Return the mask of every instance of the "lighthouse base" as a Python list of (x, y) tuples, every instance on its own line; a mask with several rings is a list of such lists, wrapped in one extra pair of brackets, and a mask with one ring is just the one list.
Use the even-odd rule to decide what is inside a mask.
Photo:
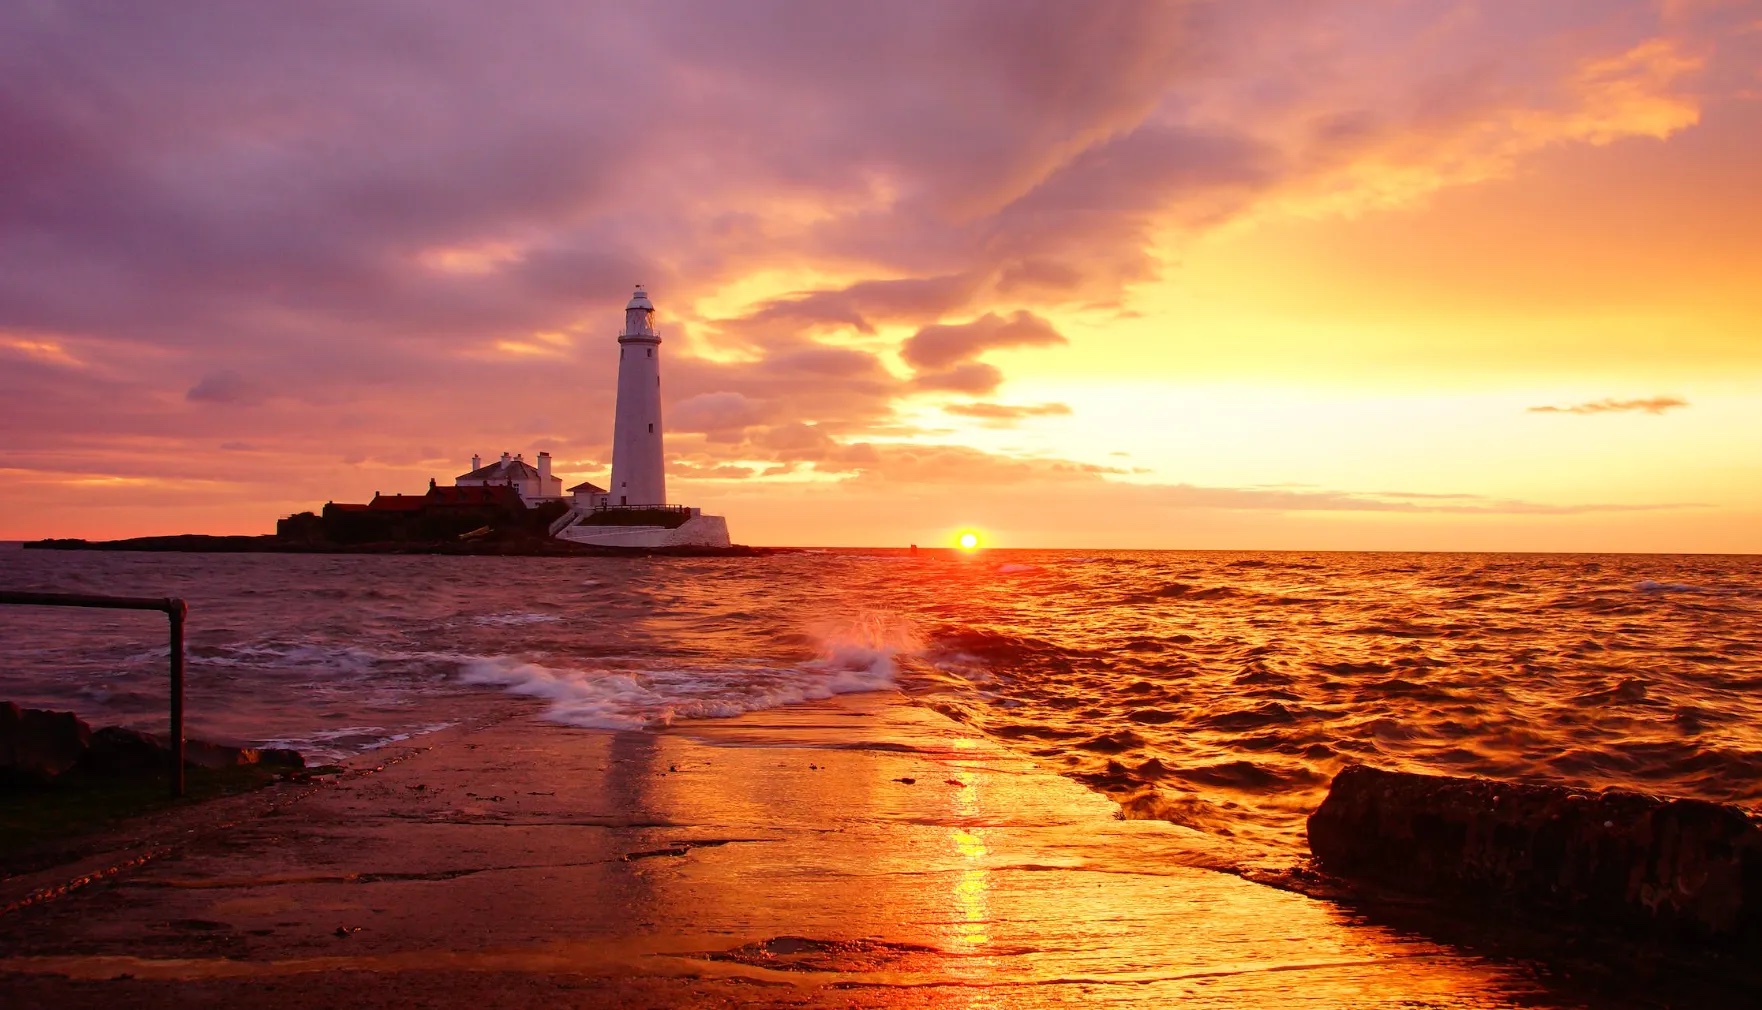
[(586, 545), (618, 547), (730, 547), (731, 543), (725, 517), (703, 514), (694, 510), (692, 517), (678, 527), (593, 525), (575, 522), (562, 526), (555, 534), (556, 538)]

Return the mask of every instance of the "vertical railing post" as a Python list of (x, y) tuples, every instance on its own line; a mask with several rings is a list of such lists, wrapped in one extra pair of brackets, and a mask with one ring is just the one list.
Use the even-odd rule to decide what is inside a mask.
[(185, 793), (184, 754), (185, 750), (184, 727), (185, 620), (188, 608), (186, 601), (180, 598), (139, 598), (59, 593), (0, 591), (0, 605), (53, 606), (160, 611), (167, 614), (169, 619), (170, 715), (169, 731), (173, 765), (169, 779), (172, 797), (182, 797)]
[(170, 672), (170, 725), (169, 730), (172, 762), (171, 777), (171, 794), (175, 799), (185, 795), (184, 738), (184, 667), (185, 663), (184, 636), (187, 605), (183, 599), (169, 599), (167, 608), (170, 636), (169, 652)]

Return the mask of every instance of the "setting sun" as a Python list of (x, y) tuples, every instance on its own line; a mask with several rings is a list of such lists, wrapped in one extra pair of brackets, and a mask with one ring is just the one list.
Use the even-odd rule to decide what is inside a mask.
[(960, 549), (969, 551), (977, 549), (979, 545), (979, 537), (976, 532), (966, 531), (958, 535), (957, 540), (957, 544)]

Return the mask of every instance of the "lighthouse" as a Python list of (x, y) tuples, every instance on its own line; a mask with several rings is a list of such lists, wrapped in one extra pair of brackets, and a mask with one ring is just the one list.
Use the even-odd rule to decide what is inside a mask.
[(624, 327), (618, 338), (620, 355), (613, 440), (611, 484), (607, 497), (613, 506), (648, 506), (666, 504), (660, 386), (660, 338), (653, 325), (654, 307), (640, 284), (626, 306)]
[(552, 522), (550, 533), (557, 538), (595, 547), (642, 548), (728, 548), (730, 540), (725, 517), (704, 514), (701, 508), (668, 503), (665, 481), (659, 359), (660, 336), (653, 325), (654, 307), (644, 289), (639, 285), (626, 306), (624, 326), (618, 337), (619, 361), (609, 489), (585, 481), (569, 489), (572, 499), (569, 511)]

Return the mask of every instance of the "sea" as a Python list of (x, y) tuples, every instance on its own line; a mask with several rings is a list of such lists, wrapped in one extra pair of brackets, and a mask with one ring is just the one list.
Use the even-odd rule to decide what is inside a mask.
[[(1165, 819), (1217, 836), (1250, 867), (1292, 866), (1306, 854), (1303, 825), (1337, 771), (1352, 762), (1404, 770), (1631, 789), (1754, 806), (1762, 801), (1762, 557), (1538, 554), (823, 550), (737, 558), (560, 558), (36, 551), (0, 546), (0, 589), (185, 597), (189, 602), (188, 733), (205, 739), (301, 749), (313, 761), (347, 760), (455, 724), (519, 695), (544, 719), (590, 731), (643, 731), (860, 692), (887, 692), (942, 713), (1117, 801), (1123, 817)], [(93, 723), (162, 731), (166, 723), (166, 619), (151, 613), (0, 607), (0, 699), (76, 712)]]

